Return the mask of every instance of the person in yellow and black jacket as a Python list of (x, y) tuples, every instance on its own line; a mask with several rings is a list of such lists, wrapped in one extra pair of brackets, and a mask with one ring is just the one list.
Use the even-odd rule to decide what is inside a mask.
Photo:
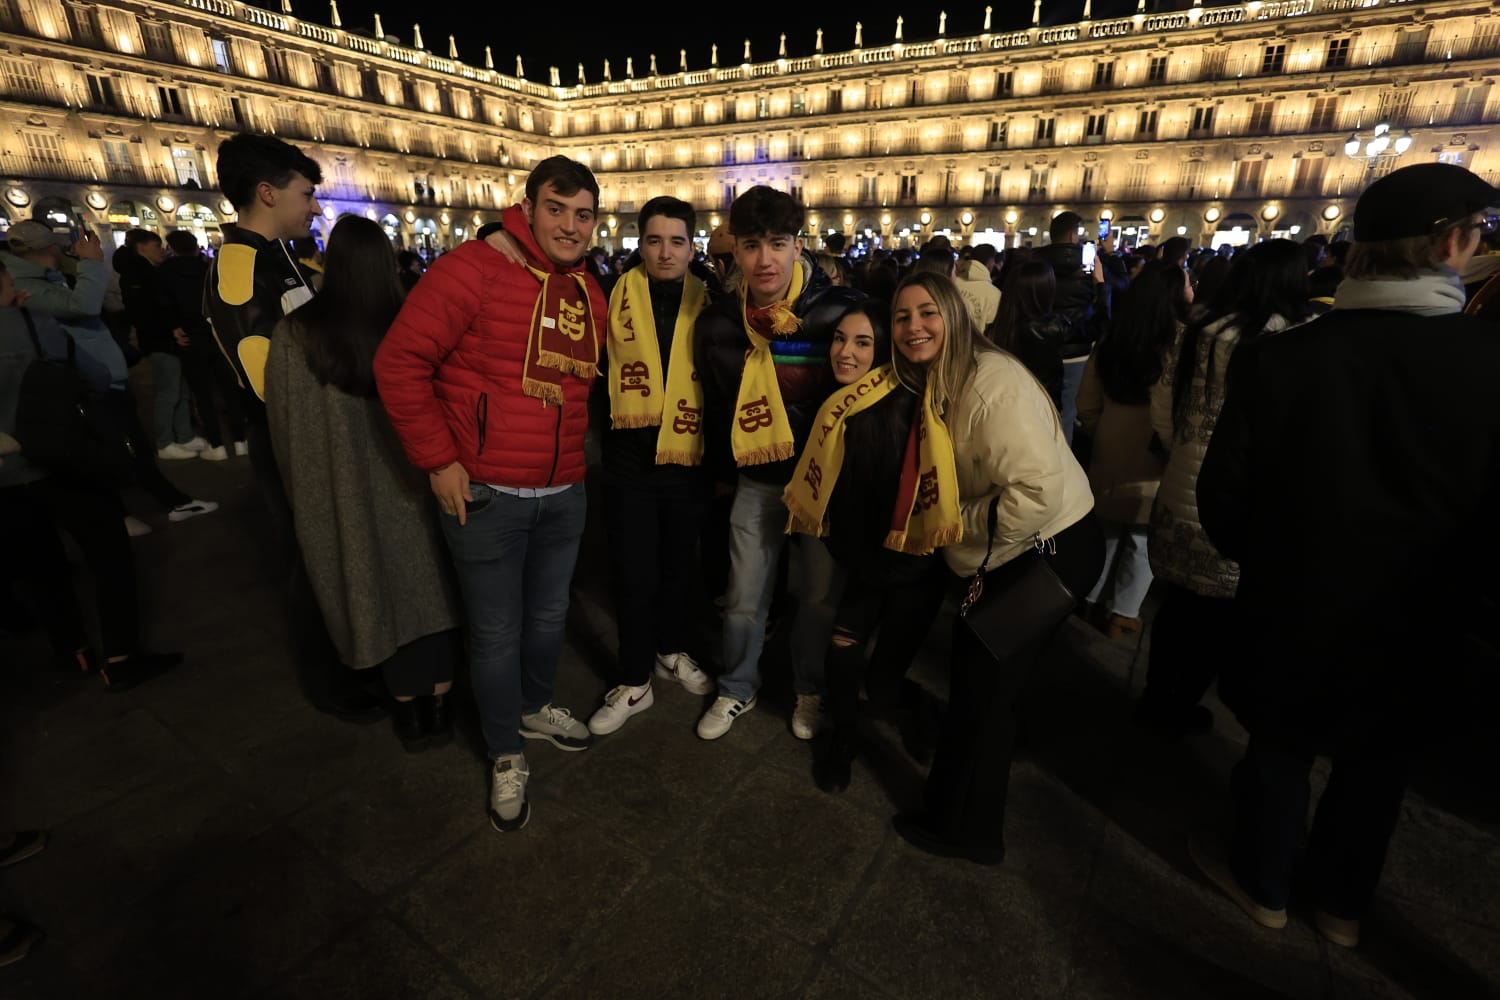
[(293, 627), (294, 657), (305, 693), (314, 706), (342, 718), (365, 721), (383, 714), (378, 701), (355, 688), (352, 672), (342, 668), (310, 592), (297, 550), (290, 508), (271, 445), (264, 401), (264, 375), (272, 331), (284, 316), (312, 298), (313, 288), (287, 249), (286, 241), (309, 236), (312, 222), (322, 212), (314, 191), (321, 178), (320, 166), (298, 148), (266, 135), (238, 134), (219, 145), (217, 171), (225, 197), (236, 207), (237, 223), (223, 226), (224, 242), (210, 266), (204, 289), (204, 309), (219, 347), (234, 371), (244, 399), (247, 441), (258, 487), (265, 504), (275, 550), (285, 555), (290, 569), (289, 598)]

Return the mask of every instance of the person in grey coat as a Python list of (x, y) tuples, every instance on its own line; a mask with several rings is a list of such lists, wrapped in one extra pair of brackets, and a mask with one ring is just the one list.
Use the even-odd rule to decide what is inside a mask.
[(322, 294), (284, 318), (274, 333), (266, 366), (266, 404), (272, 444), (292, 512), (298, 542), (314, 595), (342, 663), (357, 671), (380, 666), (396, 704), (396, 730), (407, 750), (416, 751), (451, 738), (451, 709), (448, 702), (458, 648), (459, 604), (425, 476), (408, 463), (377, 395), (372, 366), (375, 351), (403, 301), (394, 252), (381, 229), (369, 220), (347, 215), (335, 226), (328, 242)]

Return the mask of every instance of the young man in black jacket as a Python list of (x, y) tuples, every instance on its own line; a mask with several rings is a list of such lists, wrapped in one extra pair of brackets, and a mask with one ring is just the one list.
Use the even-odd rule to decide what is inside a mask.
[(1201, 469), (1197, 492), (1203, 526), (1218, 550), (1241, 565), (1237, 604), (1243, 630), (1233, 644), (1245, 652), (1221, 672), (1220, 693), (1251, 734), (1247, 752), (1232, 774), (1235, 822), (1227, 860), (1195, 841), (1194, 858), (1209, 877), (1256, 921), (1271, 928), (1285, 925), (1293, 862), (1304, 833), (1313, 757), (1332, 756), (1332, 770), (1307, 842), (1314, 922), (1327, 940), (1351, 947), (1375, 889), (1401, 807), (1408, 764), (1417, 748), (1452, 717), (1462, 625), (1473, 617), (1473, 581), (1491, 579), (1500, 542), (1494, 514), (1500, 503), (1500, 412), (1490, 401), (1500, 362), (1500, 338), (1489, 324), (1462, 314), (1466, 297), (1458, 273), (1497, 221), (1485, 211), (1500, 203), (1500, 192), (1473, 173), (1451, 164), (1428, 163), (1397, 170), (1372, 184), (1355, 206), (1353, 247), (1331, 312), (1308, 325), (1256, 341), (1231, 361), (1225, 402)]
[[(703, 387), (707, 461), (739, 467), (730, 522), (730, 575), (724, 623), (723, 672), (718, 679), (718, 696), (699, 721), (697, 735), (710, 740), (724, 736), (740, 714), (753, 708), (760, 683), (759, 662), (788, 516), (781, 497), (815, 416), (833, 385), (828, 357), (834, 323), (847, 307), (864, 297), (856, 290), (835, 286), (803, 251), (804, 210), (790, 195), (760, 185), (745, 192), (731, 204), (729, 219), (738, 284), (701, 316), (695, 331), (695, 356)], [(794, 576), (801, 590), (793, 647), (793, 669), (799, 705), (793, 720), (794, 733), (803, 740), (813, 737), (819, 706), (822, 660), (831, 631), (833, 610), (824, 591), (833, 566), (824, 549), (809, 546), (807, 552), (828, 564)]]
[(610, 297), (606, 377), (597, 391), (608, 398), (610, 424), (601, 437), (606, 518), (614, 576), (619, 646), (619, 680), (587, 723), (596, 736), (616, 731), (630, 717), (653, 705), (652, 676), (679, 683), (696, 695), (707, 695), (714, 687), (690, 653), (689, 624), (697, 590), (691, 583), (697, 541), (712, 485), (702, 458), (702, 385), (693, 366), (692, 332), (699, 316), (709, 303), (709, 287), (692, 271), (696, 217), (691, 205), (665, 195), (646, 202), (638, 217), (639, 263), (620, 274)]
[(288, 596), (293, 626), (294, 658), (305, 695), (319, 709), (350, 721), (373, 721), (384, 714), (379, 701), (358, 689), (352, 673), (340, 664), (302, 568), (290, 510), (272, 448), (263, 397), (265, 364), (272, 332), (282, 317), (313, 297), (313, 289), (294, 262), (286, 241), (310, 235), (312, 222), (322, 210), (314, 193), (321, 176), (319, 165), (298, 149), (272, 137), (242, 133), (219, 145), (217, 170), (223, 192), (236, 209), (238, 223), (223, 226), (224, 241), (210, 267), (204, 290), (205, 311), (219, 348), (234, 370), (241, 392), (251, 462), (268, 516), (272, 546), (285, 557), (289, 570)]
[(186, 380), (193, 395), (209, 446), (199, 453), (202, 459), (217, 461), (248, 453), (243, 412), (233, 373), (215, 341), (204, 313), (204, 290), (209, 266), (192, 231), (179, 229), (168, 234), (165, 241), (172, 255), (158, 265), (157, 271), (176, 312), (185, 340), (178, 353)]
[(1077, 415), (1076, 399), (1084, 367), (1094, 343), (1094, 303), (1096, 293), (1092, 277), (1083, 270), (1083, 252), (1079, 231), (1083, 221), (1075, 212), (1065, 211), (1054, 217), (1049, 228), (1050, 243), (1036, 251), (1036, 256), (1052, 266), (1056, 280), (1054, 311), (1066, 318), (1069, 333), (1062, 346), (1063, 380), (1059, 408), (1065, 437), (1071, 443)]

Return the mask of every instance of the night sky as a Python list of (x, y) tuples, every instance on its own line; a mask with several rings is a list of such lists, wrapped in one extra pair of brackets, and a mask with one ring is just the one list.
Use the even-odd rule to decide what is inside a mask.
[[(718, 43), (721, 67), (741, 63), (745, 38), (751, 39), (753, 62), (775, 59), (780, 33), (786, 32), (789, 57), (813, 54), (816, 28), (824, 29), (824, 51), (845, 51), (853, 47), (855, 21), (862, 21), (865, 47), (885, 46), (893, 42), (897, 14), (905, 14), (904, 41), (929, 40), (937, 36), (939, 11), (946, 8), (948, 36), (969, 36), (981, 32), (986, 3), (994, 7), (992, 27), (996, 32), (1029, 25), (1032, 13), (1031, 0), (913, 0), (907, 3), (735, 3), (719, 0), (690, 5), (591, 0), (569, 3), (518, 2), (405, 4), (381, 0), (340, 0), (339, 7), (344, 29), (373, 32), (373, 13), (380, 12), (385, 33), (411, 45), (413, 21), (420, 24), (426, 49), (446, 56), (449, 33), (456, 36), (460, 60), (482, 67), (485, 45), (491, 45), (497, 70), (514, 73), (516, 55), (522, 55), (528, 80), (547, 83), (549, 65), (559, 66), (563, 85), (577, 84), (577, 65), (582, 60), (589, 83), (601, 81), (603, 60), (609, 58), (613, 79), (624, 79), (626, 58), (632, 56), (637, 77), (647, 75), (650, 53), (657, 53), (659, 73), (677, 72), (680, 50), (686, 48), (689, 70), (707, 69), (711, 44)], [(1085, 0), (1043, 0), (1043, 25), (1079, 21)], [(330, 20), (326, 0), (292, 0), (295, 15), (324, 25)], [(1093, 18), (1125, 16), (1136, 11), (1136, 0), (1093, 0)], [(1148, 0), (1147, 10), (1188, 7), (1191, 0)], [(279, 0), (257, 0), (263, 7), (279, 9)], [(1229, 0), (1207, 0), (1210, 7)]]

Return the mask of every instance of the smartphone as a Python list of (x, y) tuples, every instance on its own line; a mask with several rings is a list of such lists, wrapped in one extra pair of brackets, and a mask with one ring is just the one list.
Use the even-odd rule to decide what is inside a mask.
[(1094, 268), (1097, 250), (1095, 244), (1091, 243), (1085, 243), (1082, 248), (1082, 268), (1085, 273), (1092, 273)]
[(1108, 239), (1111, 233), (1111, 220), (1107, 219), (1103, 219), (1099, 221), (1098, 234), (1100, 241)]

